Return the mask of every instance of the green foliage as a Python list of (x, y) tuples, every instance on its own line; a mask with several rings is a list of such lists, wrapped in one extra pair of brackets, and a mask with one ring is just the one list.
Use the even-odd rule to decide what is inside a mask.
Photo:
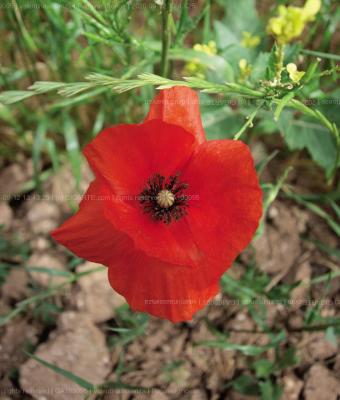
[(280, 129), (290, 150), (300, 150), (306, 148), (309, 152), (316, 163), (322, 167), (327, 171), (330, 172), (334, 166), (337, 157), (336, 144), (334, 138), (326, 128), (307, 117), (295, 119), (292, 111), (283, 111), (280, 117), (279, 124)]
[(36, 306), (33, 311), (33, 317), (34, 317), (43, 322), (45, 325), (50, 326), (55, 324), (56, 318), (58, 315), (62, 310), (62, 308), (54, 303), (49, 301), (44, 301)]
[(8, 275), (12, 268), (17, 268), (17, 264), (27, 259), (31, 251), (29, 246), (27, 243), (23, 243), (16, 238), (10, 240), (3, 234), (3, 228), (0, 224), (0, 287), (6, 280)]
[(59, 367), (56, 365), (48, 362), (44, 360), (39, 357), (29, 353), (26, 353), (26, 355), (33, 359), (44, 366), (72, 381), (81, 387), (87, 390), (88, 391), (92, 391), (93, 393), (96, 389), (96, 386), (86, 380), (71, 372)]
[(252, 368), (253, 368), (255, 373), (258, 378), (267, 378), (274, 372), (275, 368), (275, 364), (272, 362), (266, 359), (259, 359), (252, 364)]
[(110, 389), (127, 389), (142, 392), (148, 393), (150, 389), (141, 387), (137, 387), (125, 384), (120, 381), (120, 371), (118, 370), (121, 366), (119, 365), (116, 372), (118, 378), (116, 382), (112, 382), (108, 381), (101, 384), (94, 384), (70, 371), (66, 370), (35, 355), (25, 351), (26, 355), (45, 367), (75, 383), (80, 387), (86, 390), (85, 400), (90, 398), (93, 394), (98, 395), (105, 393), (105, 390)]
[(133, 312), (128, 305), (123, 305), (116, 310), (117, 315), (116, 318), (118, 326), (116, 327), (107, 327), (107, 330), (115, 333), (117, 335), (109, 337), (109, 344), (111, 347), (119, 345), (125, 346), (140, 336), (144, 335), (146, 331), (149, 317), (146, 314)]
[[(326, 221), (326, 222), (337, 235), (340, 236), (340, 216), (336, 213), (337, 214), (335, 218), (318, 205), (311, 201), (306, 200), (300, 195), (286, 190), (285, 195), (295, 201), (299, 204), (305, 207)], [(330, 204), (333, 205), (333, 210), (335, 204), (335, 210), (337, 210), (337, 205), (332, 201), (330, 201)]]
[[(190, 9), (191, 1), (181, 1), (181, 7), (173, 7), (166, 30), (170, 40), (168, 55), (164, 54), (160, 31), (162, 9), (152, 1), (155, 7), (138, 8), (137, 2), (125, 0), (99, 2), (103, 6), (98, 8), (88, 0), (70, 2), (66, 0), (36, 0), (40, 10), (20, 6), (25, 2), (16, 0), (20, 8), (4, 8), (1, 27), (7, 34), (0, 44), (5, 57), (0, 69), (0, 119), (11, 131), (16, 140), (12, 149), (1, 142), (0, 150), (7, 163), (19, 153), (32, 156), (34, 173), (33, 179), (25, 183), (23, 190), (42, 190), (42, 183), (68, 159), (78, 186), (81, 179), (81, 148), (106, 125), (123, 122), (130, 123), (140, 122), (146, 113), (155, 88), (160, 89), (181, 85), (200, 91), (202, 119), (208, 139), (227, 139), (262, 140), (262, 135), (281, 135), (286, 146), (281, 152), (286, 157), (289, 152), (300, 152), (302, 157), (309, 155), (316, 165), (324, 170), (327, 181), (334, 182), (339, 169), (340, 137), (339, 132), (340, 116), (338, 109), (339, 89), (334, 90), (339, 74), (339, 55), (331, 53), (331, 40), (337, 28), (340, 12), (334, 0), (324, 2), (322, 11), (303, 38), (282, 48), (272, 43), (264, 30), (269, 14), (259, 18), (255, 0), (204, 2), (194, 10)], [(276, 333), (267, 324), (266, 301), (286, 301), (299, 282), (291, 285), (281, 283), (267, 291), (271, 278), (252, 264), (238, 281), (226, 273), (221, 280), (222, 291), (238, 301), (247, 311), (256, 324), (256, 329), (270, 337), (270, 343), (265, 346), (232, 344), (226, 334), (210, 326), (217, 339), (199, 344), (239, 352), (251, 358), (250, 375), (240, 375), (230, 385), (239, 392), (257, 396), (263, 400), (280, 398), (282, 391), (274, 381), (282, 369), (294, 367), (298, 361), (293, 347), (283, 348), (285, 330), (279, 327)], [(289, 166), (277, 181), (262, 184), (264, 196), (264, 214), (256, 236), (262, 235), (267, 210), (280, 193), (324, 219), (336, 234), (340, 235), (339, 193), (300, 195), (289, 190), (285, 185), (290, 170)], [(33, 316), (50, 325), (60, 310), (50, 298), (85, 274), (73, 272), (81, 260), (74, 257), (68, 271), (58, 271), (48, 268), (30, 266), (26, 270), (65, 277), (65, 283), (42, 290), (19, 302), (6, 314), (0, 317), (1, 327), (34, 305)], [(117, 310), (116, 325), (110, 327), (109, 346), (121, 346), (123, 353), (127, 345), (146, 333), (148, 317), (124, 307)], [(10, 270), (26, 260), (30, 249), (25, 245), (0, 238), (0, 285), (4, 282)], [(325, 330), (327, 338), (333, 344), (340, 331), (339, 318), (322, 318), (318, 304), (306, 312), (303, 330)], [(85, 380), (32, 355), (38, 362), (73, 381), (90, 392), (100, 388)], [(204, 67), (205, 77), (184, 76), (183, 67), (189, 61)], [(213, 55), (195, 51), (191, 44), (206, 43), (210, 40), (216, 41), (218, 53)], [(287, 63), (296, 63), (305, 74), (300, 82), (292, 82), (286, 70)], [(115, 373), (118, 381), (105, 383), (101, 387), (127, 388), (119, 379), (125, 368), (123, 356)], [(338, 270), (312, 279), (310, 284), (327, 283), (340, 275)], [(337, 260), (340, 252), (324, 243), (313, 242), (319, 249)], [(182, 365), (180, 360), (166, 366), (163, 371), (170, 379)], [(274, 152), (257, 164), (259, 175), (278, 151)], [(248, 76), (241, 76), (240, 59), (245, 60), (250, 69)], [(275, 361), (270, 361), (261, 357), (269, 349), (275, 349)], [(243, 40), (250, 35), (257, 36), (259, 43), (247, 46)], [(321, 30), (323, 34), (317, 51), (313, 46), (315, 37)], [(161, 59), (170, 72), (169, 76), (161, 76)]]
[(218, 340), (203, 341), (196, 343), (196, 345), (208, 347), (221, 348), (219, 349), (234, 351), (234, 350), (239, 351), (245, 355), (250, 356), (257, 356), (265, 352), (269, 349), (274, 348), (281, 342), (285, 339), (285, 332), (281, 330), (281, 332), (275, 335), (271, 335), (271, 340), (269, 344), (261, 346), (251, 345), (244, 345), (232, 343), (228, 341), (228, 335), (224, 335), (220, 332)]
[[(39, 293), (25, 299), (16, 303), (14, 308), (6, 314), (0, 316), (0, 327), (6, 325), (10, 321), (16, 316), (26, 311), (30, 305), (35, 304), (35, 305), (39, 304), (43, 301), (45, 301), (57, 293), (60, 293), (61, 290), (68, 285), (77, 281), (80, 277), (100, 271), (101, 271), (106, 267), (98, 267), (83, 272), (77, 273), (66, 273), (68, 277), (65, 281), (59, 284), (50, 287), (44, 290), (39, 291)], [(40, 267), (40, 269), (35, 271), (46, 273), (53, 275), (55, 271), (51, 270), (48, 273), (45, 268)]]
[(233, 380), (232, 385), (234, 389), (238, 392), (242, 394), (247, 395), (259, 396), (260, 394), (259, 386), (257, 381), (253, 377), (246, 375), (242, 375), (237, 378)]
[(254, 0), (244, 0), (238, 3), (233, 0), (227, 0), (223, 2), (225, 7), (225, 16), (224, 21), (226, 26), (228, 26), (230, 30), (241, 36), (242, 32), (252, 30), (252, 33), (256, 32), (259, 28), (259, 24), (260, 24)]
[(180, 382), (180, 378), (181, 372), (184, 367), (184, 365), (183, 367), (184, 361), (182, 360), (176, 360), (174, 361), (169, 363), (165, 365), (162, 369), (163, 379), (167, 382)]
[(282, 369), (294, 367), (299, 362), (295, 354), (295, 347), (290, 347), (282, 352), (279, 347), (275, 347), (275, 361), (270, 361), (266, 358), (261, 358), (257, 359), (251, 363), (251, 369), (255, 376), (249, 375), (240, 375), (230, 383), (234, 390), (246, 395), (257, 395), (261, 400), (280, 399), (282, 394), (282, 389), (275, 381), (276, 376)]

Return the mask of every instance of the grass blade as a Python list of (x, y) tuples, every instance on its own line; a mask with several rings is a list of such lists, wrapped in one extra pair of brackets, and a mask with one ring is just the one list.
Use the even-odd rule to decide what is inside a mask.
[(52, 364), (44, 360), (39, 357), (27, 352), (24, 352), (26, 355), (38, 362), (42, 365), (50, 369), (56, 373), (63, 376), (72, 381), (81, 387), (89, 391), (95, 391), (96, 387), (96, 386), (82, 378), (73, 373), (62, 368), (54, 364)]

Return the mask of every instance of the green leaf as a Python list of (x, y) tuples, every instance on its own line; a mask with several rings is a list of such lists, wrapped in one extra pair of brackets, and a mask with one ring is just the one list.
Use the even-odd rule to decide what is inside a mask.
[(291, 346), (289, 346), (282, 354), (278, 354), (277, 359), (277, 363), (278, 367), (282, 370), (293, 367), (298, 364), (299, 360), (296, 351), (295, 347)]
[(212, 97), (204, 93), (200, 93), (200, 107), (203, 124), (208, 140), (232, 138), (234, 133), (238, 131), (243, 126), (243, 117), (238, 113), (234, 112), (228, 103), (224, 100), (217, 101)]
[(262, 359), (255, 361), (252, 365), (252, 367), (255, 371), (256, 376), (259, 378), (266, 378), (270, 376), (275, 370), (275, 366), (274, 363), (266, 359)]
[(326, 331), (325, 336), (326, 340), (330, 342), (333, 346), (337, 348), (338, 347), (338, 343), (335, 331), (335, 328), (332, 326), (331, 326), (326, 329)]
[(330, 203), (338, 219), (340, 219), (340, 207), (333, 201), (330, 202)]
[(277, 46), (278, 45), (274, 44), (269, 55), (266, 70), (266, 79), (270, 81), (274, 79), (276, 71)]
[(106, 330), (114, 332), (118, 334), (117, 336), (109, 336), (109, 342), (110, 346), (117, 346), (118, 344), (123, 346), (128, 344), (133, 341), (138, 337), (144, 335), (146, 331), (149, 318), (147, 314), (142, 313), (134, 312), (130, 309), (128, 305), (124, 305), (116, 309), (116, 319), (119, 325), (124, 325), (119, 327), (107, 327)]
[(237, 344), (233, 343), (229, 343), (225, 341), (216, 341), (212, 340), (210, 341), (206, 341), (200, 342), (197, 344), (207, 347), (219, 348), (224, 350), (239, 351), (244, 354), (250, 356), (256, 356), (261, 354), (267, 350), (264, 346), (244, 345)]
[(13, 111), (10, 107), (5, 106), (5, 105), (0, 103), (0, 120), (2, 120), (11, 125), (15, 127), (19, 127), (18, 123)]
[(45, 141), (45, 145), (48, 153), (52, 162), (52, 164), (54, 172), (58, 172), (57, 171), (59, 168), (59, 161), (58, 152), (55, 144), (53, 140), (51, 139), (46, 139)]
[(317, 240), (307, 239), (306, 240), (312, 243), (319, 249), (328, 255), (332, 257), (336, 258), (340, 260), (340, 249), (334, 248), (329, 246), (322, 242)]
[(0, 286), (5, 282), (9, 273), (11, 269), (11, 266), (9, 264), (1, 263), (0, 264)]
[(35, 95), (35, 93), (30, 91), (24, 91), (14, 90), (12, 91), (5, 91), (1, 92), (0, 97), (0, 103), (7, 104), (12, 104), (23, 100), (31, 97)]
[(309, 55), (310, 55), (321, 58), (331, 59), (336, 61), (340, 61), (340, 55), (335, 54), (331, 53), (326, 53), (318, 51), (310, 50), (306, 49), (302, 49), (301, 52), (302, 53)]
[(184, 48), (182, 49), (174, 49), (170, 50), (169, 57), (171, 59), (177, 60), (194, 61), (203, 65), (207, 67), (213, 73), (212, 77), (213, 77), (215, 81), (223, 82), (226, 80), (232, 82), (234, 81), (234, 75), (233, 70), (229, 63), (222, 57), (218, 55), (211, 55), (204, 52)]
[(220, 284), (223, 292), (227, 293), (236, 298), (240, 298), (246, 302), (249, 302), (260, 294), (252, 287), (247, 285), (242, 281), (237, 280), (233, 278), (227, 273), (225, 273), (220, 280)]
[(24, 268), (28, 271), (41, 273), (46, 274), (50, 276), (61, 276), (68, 277), (73, 276), (72, 272), (68, 271), (60, 270), (47, 267), (40, 267), (28, 266)]
[(224, 24), (220, 22), (215, 20), (214, 23), (214, 28), (216, 40), (217, 47), (222, 50), (232, 45), (239, 45), (240, 41), (234, 33)]
[(303, 84), (307, 84), (314, 76), (318, 67), (320, 61), (321, 60), (317, 59), (310, 63), (306, 72), (302, 78), (301, 83)]
[(257, 84), (260, 79), (264, 80), (265, 78), (266, 80), (266, 69), (269, 62), (270, 54), (271, 53), (267, 53), (261, 52), (257, 57), (252, 65), (252, 71), (250, 76), (250, 80), (255, 83)]
[(278, 121), (277, 120), (279, 119), (280, 115), (284, 108), (289, 102), (289, 101), (293, 99), (295, 95), (295, 92), (290, 92), (286, 94), (278, 103), (274, 113), (274, 120)]
[(224, 2), (226, 15), (224, 20), (229, 29), (233, 32), (236, 32), (239, 37), (241, 37), (243, 31), (248, 31), (254, 33), (259, 27), (259, 20), (255, 4), (255, 0), (244, 0), (240, 1), (230, 0), (225, 0)]
[(315, 162), (327, 171), (331, 171), (334, 167), (336, 156), (336, 144), (333, 136), (328, 129), (323, 126), (318, 124), (313, 120), (307, 117), (302, 117), (299, 119), (295, 119), (292, 111), (283, 111), (278, 124), (279, 128), (284, 137), (289, 149), (294, 150), (300, 150), (306, 148)]
[(222, 338), (218, 340), (201, 341), (195, 344), (201, 346), (217, 348), (234, 351), (239, 351), (244, 354), (250, 356), (256, 356), (261, 354), (271, 348), (275, 348), (278, 344), (285, 339), (285, 332), (281, 331), (280, 333), (275, 336), (273, 336), (271, 342), (268, 344), (263, 346), (249, 345), (245, 345), (227, 342), (227, 338)]
[(263, 214), (258, 228), (255, 234), (254, 240), (262, 235), (264, 228), (266, 214), (270, 206), (274, 201), (278, 195), (284, 183), (287, 178), (290, 171), (291, 171), (292, 167), (288, 167), (277, 181), (275, 184), (268, 183), (260, 185), (264, 193), (263, 210)]
[(278, 385), (274, 384), (269, 379), (267, 380), (259, 383), (261, 394), (261, 400), (278, 400), (280, 399), (282, 394), (282, 390)]
[(47, 301), (45, 301), (35, 307), (33, 311), (33, 315), (36, 319), (37, 318), (47, 325), (54, 325), (56, 320), (56, 315), (62, 311), (62, 308), (55, 304), (51, 302)]
[(34, 172), (34, 177), (35, 185), (38, 191), (41, 192), (41, 184), (40, 175), (42, 166), (41, 155), (45, 140), (46, 136), (47, 126), (47, 121), (44, 117), (39, 123), (34, 137), (34, 141), (32, 151), (33, 168)]
[(59, 367), (44, 360), (39, 357), (34, 355), (27, 352), (25, 352), (26, 355), (38, 362), (42, 365), (50, 369), (56, 373), (63, 376), (72, 381), (81, 387), (89, 391), (95, 391), (96, 387), (96, 386), (82, 378), (76, 375), (71, 372)]
[(286, 196), (293, 199), (300, 204), (303, 205), (310, 210), (325, 220), (338, 236), (340, 236), (340, 224), (334, 220), (334, 218), (319, 206), (311, 202), (305, 200), (300, 197), (299, 195), (292, 192), (285, 192)]
[(256, 396), (260, 395), (260, 388), (258, 383), (253, 377), (246, 375), (242, 375), (238, 377), (232, 382), (232, 384), (233, 388), (238, 392), (245, 395), (251, 395)]

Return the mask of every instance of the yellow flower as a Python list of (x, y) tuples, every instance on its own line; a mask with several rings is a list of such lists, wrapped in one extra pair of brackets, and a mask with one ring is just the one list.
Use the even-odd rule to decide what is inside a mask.
[(307, 0), (303, 9), (304, 16), (307, 21), (313, 21), (315, 18), (315, 16), (319, 11), (321, 7), (321, 0)]
[(239, 80), (242, 82), (248, 79), (252, 71), (252, 65), (248, 63), (246, 59), (242, 58), (239, 62), (240, 75)]
[(250, 48), (258, 46), (260, 42), (261, 41), (259, 36), (255, 35), (254, 36), (249, 32), (246, 31), (241, 33), (243, 37), (241, 41), (241, 45), (246, 48)]
[(310, 21), (313, 21), (321, 6), (321, 0), (307, 0), (304, 7), (298, 7), (290, 6), (286, 7), (282, 5), (278, 7), (278, 16), (269, 19), (267, 27), (267, 32), (275, 37), (278, 43), (282, 45), (290, 42), (294, 39), (300, 36), (304, 29), (306, 24)]
[(214, 55), (217, 53), (217, 49), (216, 44), (214, 41), (209, 41), (208, 44), (195, 44), (193, 47), (194, 50), (197, 51), (203, 52), (210, 55)]
[[(195, 76), (203, 79), (205, 77), (205, 73), (207, 68), (206, 66), (201, 64), (198, 58), (193, 60), (186, 63), (184, 68), (183, 73), (188, 76)], [(209, 55), (213, 55), (217, 54), (217, 50), (216, 43), (213, 41), (209, 41), (208, 44), (196, 44), (193, 46), (193, 50), (195, 51), (204, 53)]]
[(305, 74), (305, 72), (303, 71), (299, 71), (297, 70), (297, 66), (293, 63), (289, 63), (288, 65), (287, 63), (286, 69), (288, 73), (290, 78), (294, 83), (298, 83)]

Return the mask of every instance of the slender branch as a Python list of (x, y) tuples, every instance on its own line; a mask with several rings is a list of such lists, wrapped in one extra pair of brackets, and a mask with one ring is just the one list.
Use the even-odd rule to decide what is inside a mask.
[(162, 37), (162, 45), (161, 68), (161, 75), (164, 77), (168, 77), (169, 73), (169, 62), (168, 58), (169, 50), (171, 42), (171, 34), (170, 27), (171, 11), (172, 7), (171, 0), (164, 0), (162, 12), (162, 22), (163, 26)]
[[(330, 327), (337, 327), (340, 325), (340, 321), (336, 321), (331, 323), (304, 325), (296, 327), (285, 327), (284, 329), (289, 333), (297, 332), (310, 331), (317, 331), (324, 330)], [(278, 334), (283, 331), (281, 330), (275, 330), (267, 331), (263, 330), (239, 329), (232, 329), (228, 328), (228, 332), (238, 333), (255, 334), (257, 335), (260, 334), (268, 335), (269, 333), (272, 334)]]
[[(247, 86), (239, 84), (226, 82), (223, 84), (210, 82), (196, 77), (184, 77), (183, 80), (172, 80), (165, 77), (168, 71), (168, 49), (169, 42), (167, 42), (167, 51), (162, 53), (162, 64), (165, 70), (164, 76), (147, 73), (139, 74), (135, 79), (125, 79), (136, 71), (131, 71), (122, 78), (116, 78), (102, 74), (94, 73), (88, 75), (85, 82), (66, 83), (64, 82), (36, 82), (26, 90), (0, 92), (0, 103), (9, 104), (15, 103), (36, 95), (55, 91), (59, 94), (66, 97), (71, 97), (92, 89), (98, 87), (103, 87), (118, 93), (122, 93), (131, 90), (149, 85), (153, 85), (158, 89), (163, 89), (170, 88), (174, 86), (186, 86), (207, 93), (221, 94), (228, 95), (232, 94), (247, 97), (245, 98), (268, 100), (276, 104), (282, 104), (282, 99), (268, 97), (262, 90), (255, 90)], [(288, 101), (285, 105), (293, 108), (308, 116), (317, 120), (331, 132), (336, 142), (337, 154), (333, 169), (329, 176), (329, 182), (333, 180), (339, 164), (340, 156), (340, 134), (337, 126), (326, 118), (326, 116), (319, 111), (308, 107), (297, 99), (293, 98)], [(247, 122), (246, 127), (251, 124), (251, 119)]]
[(233, 138), (234, 140), (238, 140), (244, 131), (249, 127), (253, 127), (253, 121), (258, 112), (262, 107), (264, 103), (264, 100), (250, 115), (246, 117), (247, 121), (246, 122), (241, 128), (234, 136)]

